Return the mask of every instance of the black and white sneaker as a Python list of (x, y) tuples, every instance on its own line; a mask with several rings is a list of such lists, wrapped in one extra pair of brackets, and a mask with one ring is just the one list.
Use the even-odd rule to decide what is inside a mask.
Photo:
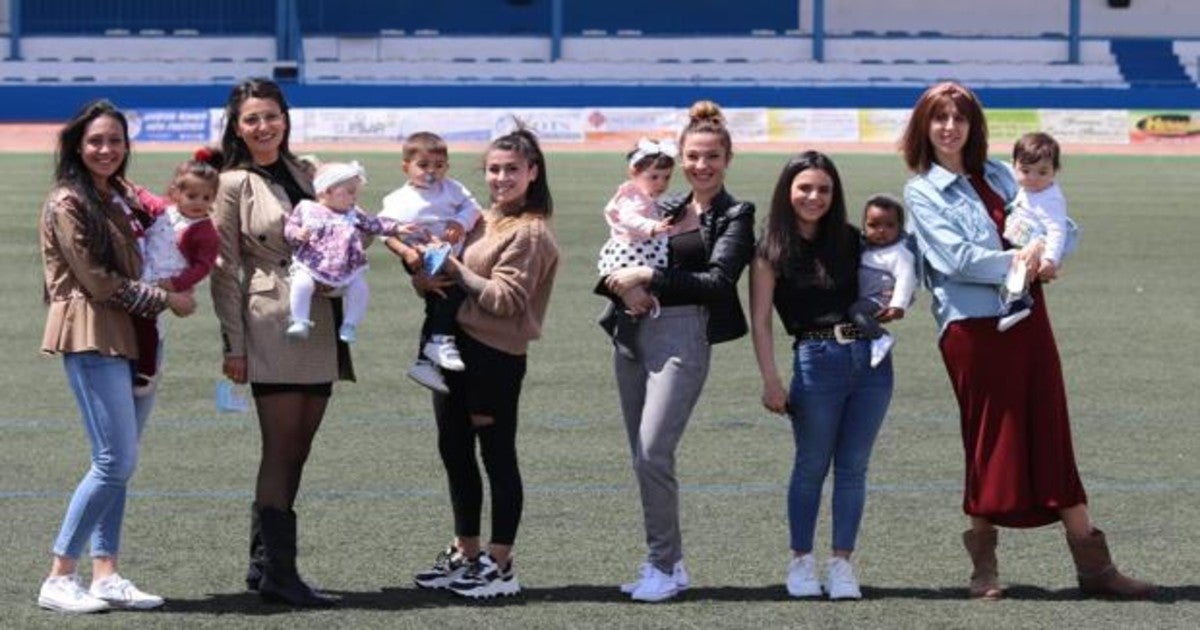
[(421, 588), (438, 589), (445, 589), (465, 574), (471, 563), (462, 553), (451, 544), (448, 548), (439, 553), (432, 567), (415, 575), (414, 580), (415, 584)]
[(450, 584), (449, 589), (457, 595), (476, 599), (503, 596), (511, 596), (520, 593), (520, 586), (516, 575), (514, 563), (510, 560), (507, 567), (502, 568), (485, 552), (480, 554), (476, 560), (471, 562), (469, 567), (461, 577)]

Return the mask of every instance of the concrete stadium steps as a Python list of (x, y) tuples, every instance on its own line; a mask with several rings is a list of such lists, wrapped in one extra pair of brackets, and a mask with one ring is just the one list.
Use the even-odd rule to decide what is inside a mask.
[(1112, 39), (1110, 46), (1124, 77), (1134, 87), (1180, 87), (1195, 84), (1184, 70), (1172, 47), (1172, 41), (1168, 39)]

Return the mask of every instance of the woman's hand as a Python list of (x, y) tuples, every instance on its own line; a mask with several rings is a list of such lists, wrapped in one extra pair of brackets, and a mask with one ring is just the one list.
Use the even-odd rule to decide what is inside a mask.
[(167, 292), (167, 305), (174, 315), (178, 317), (186, 317), (190, 315), (195, 311), (196, 303), (191, 291), (186, 292)]
[(764, 383), (762, 398), (762, 403), (765, 408), (772, 413), (781, 414), (787, 413), (787, 393), (778, 377), (776, 377)]
[(640, 286), (636, 286), (631, 289), (620, 296), (627, 313), (632, 316), (637, 317), (647, 314), (652, 310), (655, 302), (654, 296)]
[(441, 274), (432, 277), (421, 268), (417, 268), (420, 269), (413, 274), (411, 280), (412, 285), (415, 291), (418, 295), (423, 297), (429, 293), (445, 298), (446, 296), (444, 289), (455, 284), (453, 279)]
[(897, 307), (887, 307), (874, 316), (876, 320), (882, 323), (885, 323), (904, 318), (905, 310)]
[(619, 296), (637, 286), (648, 286), (653, 278), (653, 268), (646, 266), (635, 266), (616, 270), (605, 279), (605, 287), (614, 294)]
[(228, 356), (224, 358), (222, 370), (224, 375), (231, 381), (240, 384), (247, 382), (247, 362), (245, 356)]

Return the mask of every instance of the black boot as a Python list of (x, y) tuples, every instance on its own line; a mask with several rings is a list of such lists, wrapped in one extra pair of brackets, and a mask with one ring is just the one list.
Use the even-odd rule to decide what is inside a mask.
[(252, 592), (258, 592), (264, 569), (265, 559), (265, 550), (262, 542), (260, 512), (257, 503), (252, 503), (251, 510), (250, 542), (249, 551), (249, 562), (245, 580), (247, 591)]
[(284, 603), (296, 607), (330, 607), (336, 604), (336, 600), (313, 589), (302, 580), (297, 571), (296, 562), (296, 535), (297, 529), (295, 512), (263, 507), (259, 510), (261, 526), (262, 542), (265, 549), (265, 561), (263, 574), (259, 586), (259, 594), (264, 601)]

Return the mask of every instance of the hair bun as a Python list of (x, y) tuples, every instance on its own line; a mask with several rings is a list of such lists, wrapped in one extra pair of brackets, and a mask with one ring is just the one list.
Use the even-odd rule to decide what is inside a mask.
[(708, 122), (720, 125), (724, 125), (724, 119), (721, 109), (715, 102), (708, 100), (702, 100), (694, 103), (689, 110), (688, 114), (691, 124), (695, 124), (703, 122)]

